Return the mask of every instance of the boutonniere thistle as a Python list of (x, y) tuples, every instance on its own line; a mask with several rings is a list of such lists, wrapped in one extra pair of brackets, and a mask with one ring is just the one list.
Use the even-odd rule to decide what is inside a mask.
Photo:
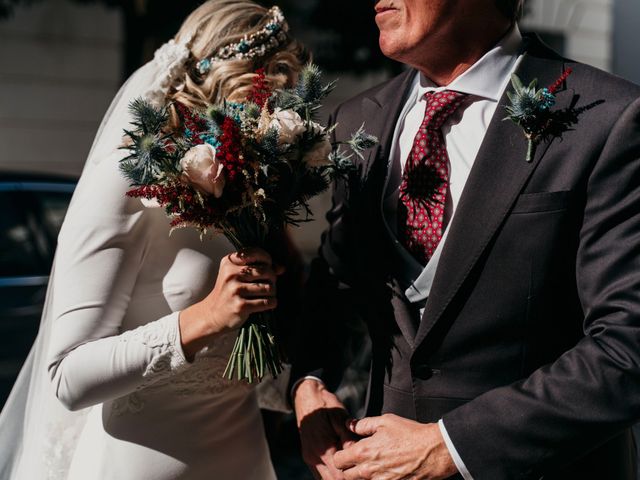
[(516, 74), (512, 74), (511, 81), (513, 92), (506, 92), (511, 104), (505, 108), (509, 114), (505, 119), (509, 119), (522, 128), (528, 141), (526, 161), (531, 162), (538, 144), (548, 133), (553, 125), (554, 119), (551, 109), (555, 104), (556, 99), (555, 95), (557, 91), (572, 71), (569, 67), (550, 87), (538, 88), (538, 79), (533, 79), (527, 87)]

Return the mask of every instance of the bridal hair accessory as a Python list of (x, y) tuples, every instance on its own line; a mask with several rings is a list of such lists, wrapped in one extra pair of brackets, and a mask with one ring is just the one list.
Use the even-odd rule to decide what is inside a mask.
[(181, 77), (184, 73), (186, 63), (191, 54), (189, 46), (194, 35), (190, 35), (178, 42), (173, 39), (161, 46), (154, 54), (154, 60), (163, 74), (156, 77), (156, 78), (144, 96), (152, 104), (159, 107), (165, 104), (168, 92), (176, 79)]
[[(280, 8), (274, 5), (266, 14), (270, 18), (265, 27), (249, 35), (245, 35), (239, 42), (227, 45), (221, 48), (212, 56), (199, 61), (196, 66), (198, 73), (203, 75), (209, 72), (213, 62), (234, 59), (240, 59), (259, 58), (289, 41), (288, 31), (289, 27)], [(194, 35), (189, 35), (178, 42), (173, 39), (161, 46), (154, 54), (154, 60), (163, 74), (158, 76), (144, 95), (145, 99), (157, 107), (165, 105), (167, 93), (177, 79), (183, 77), (187, 62), (191, 55), (190, 45)]]
[(202, 75), (208, 73), (213, 63), (219, 61), (234, 59), (250, 59), (262, 57), (272, 50), (288, 42), (289, 38), (287, 33), (289, 28), (281, 9), (277, 6), (273, 6), (266, 14), (270, 18), (269, 22), (261, 29), (249, 35), (245, 35), (239, 42), (227, 45), (219, 49), (213, 56), (200, 60), (197, 64), (197, 70)]

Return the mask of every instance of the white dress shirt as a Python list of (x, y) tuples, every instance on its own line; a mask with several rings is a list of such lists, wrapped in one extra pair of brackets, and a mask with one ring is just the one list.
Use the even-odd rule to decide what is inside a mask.
[[(436, 270), (451, 222), (473, 164), (494, 114), (503, 115), (495, 110), (520, 60), (522, 37), (516, 25), (493, 49), (488, 52), (469, 69), (446, 86), (438, 87), (421, 73), (416, 74), (410, 93), (396, 124), (389, 159), (389, 169), (382, 202), (383, 215), (387, 228), (397, 247), (404, 264), (402, 268), (406, 285), (405, 295), (411, 303), (425, 302), (429, 295)], [(445, 214), (446, 227), (441, 240), (432, 257), (424, 268), (401, 244), (396, 238), (397, 208), (403, 170), (413, 145), (414, 138), (423, 120), (426, 107), (425, 93), (443, 90), (452, 90), (468, 94), (461, 106), (443, 123), (442, 130), (449, 159), (449, 189), (446, 201)], [(446, 444), (459, 471), (466, 480), (473, 478), (453, 445), (442, 420), (438, 422)]]

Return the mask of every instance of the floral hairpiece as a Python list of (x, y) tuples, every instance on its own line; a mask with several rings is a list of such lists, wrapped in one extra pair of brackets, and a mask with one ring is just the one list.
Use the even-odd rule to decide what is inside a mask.
[(268, 52), (284, 44), (288, 41), (288, 25), (281, 10), (278, 6), (274, 6), (266, 13), (270, 18), (269, 22), (261, 29), (249, 35), (245, 35), (239, 42), (227, 45), (219, 49), (213, 56), (200, 60), (197, 64), (198, 72), (203, 75), (210, 71), (213, 62), (234, 59), (243, 59), (258, 58), (263, 56)]

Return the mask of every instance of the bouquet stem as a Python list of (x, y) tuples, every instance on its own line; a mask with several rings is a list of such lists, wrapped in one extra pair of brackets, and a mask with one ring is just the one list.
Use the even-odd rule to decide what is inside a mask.
[(228, 379), (246, 380), (248, 383), (259, 382), (264, 378), (267, 370), (273, 377), (277, 377), (282, 371), (282, 357), (271, 328), (272, 312), (261, 312), (250, 317), (240, 330), (234, 345), (223, 376)]

